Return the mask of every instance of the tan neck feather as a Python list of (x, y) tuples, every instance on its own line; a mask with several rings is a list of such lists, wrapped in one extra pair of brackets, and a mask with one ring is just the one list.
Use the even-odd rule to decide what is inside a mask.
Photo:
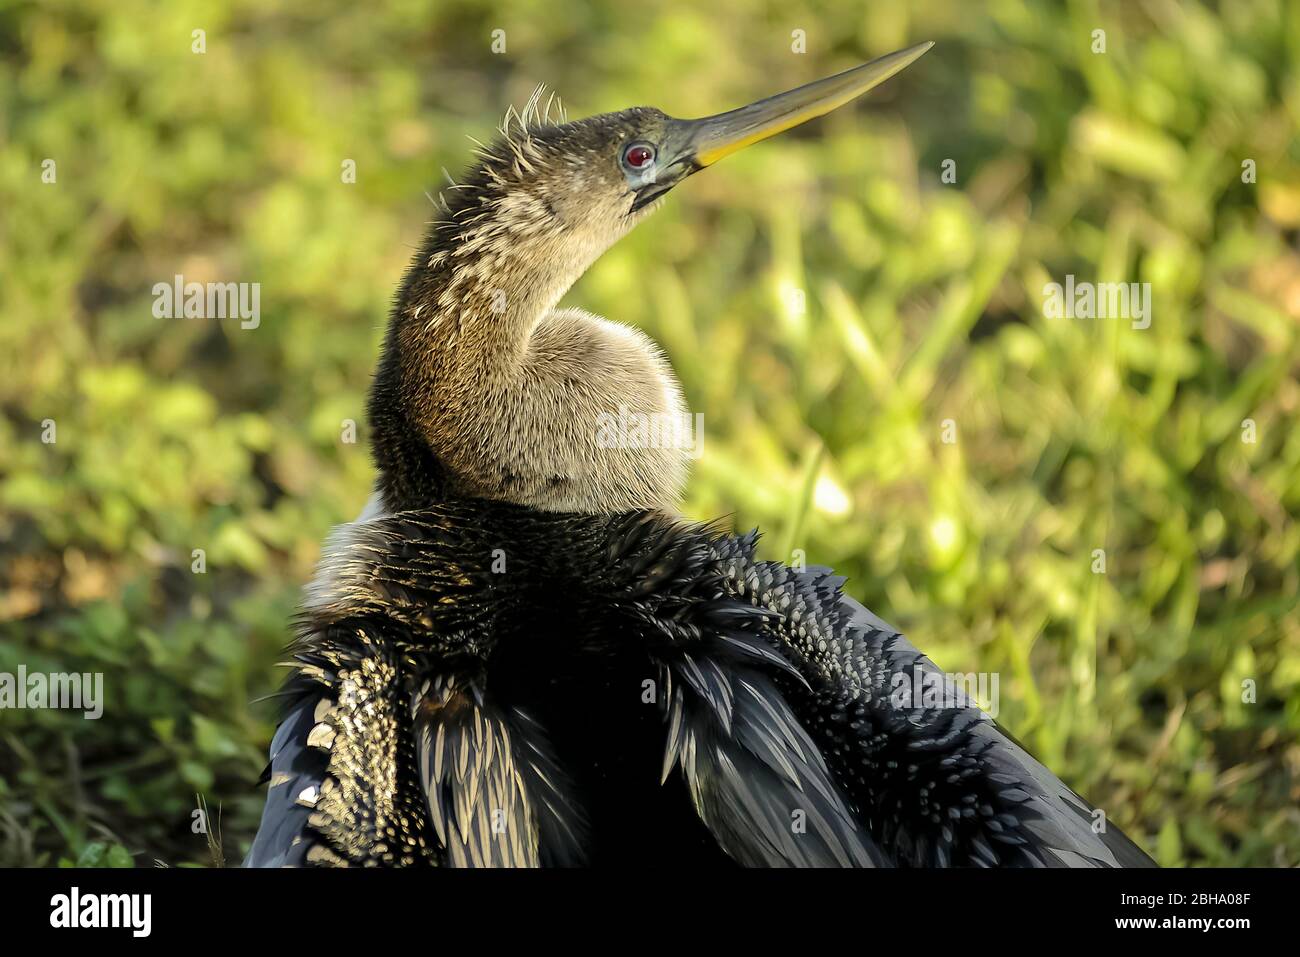
[(576, 310), (554, 310), (555, 303), (607, 244), (602, 237), (585, 244), (539, 230), (529, 239), (527, 261), (518, 253), (521, 237), (517, 231), (475, 236), (452, 252), (435, 252), (429, 267), (451, 267), (438, 293), (409, 308), (401, 331), (404, 368), (416, 421), (433, 452), (450, 472), (455, 491), (557, 511), (611, 512), (636, 508), (675, 510), (691, 457), (690, 448), (654, 447), (608, 445), (610, 419), (642, 416), (659, 424), (683, 421), (684, 405), (671, 367), (654, 344), (640, 332)]
[(435, 473), (444, 493), (494, 498), (555, 511), (607, 512), (641, 508), (675, 509), (693, 450), (656, 439), (647, 444), (637, 435), (610, 443), (609, 422), (639, 417), (663, 424), (681, 420), (685, 409), (672, 369), (654, 344), (641, 333), (576, 310), (554, 308), (573, 282), (645, 213), (630, 216), (622, 174), (566, 159), (583, 153), (581, 142), (545, 151), (522, 121), (503, 128), (504, 141), (482, 155), (482, 164), (446, 198), (449, 219), (436, 225), (404, 282), (372, 396), (379, 464), (396, 477), (387, 486), (407, 504), (427, 495), (428, 476)]

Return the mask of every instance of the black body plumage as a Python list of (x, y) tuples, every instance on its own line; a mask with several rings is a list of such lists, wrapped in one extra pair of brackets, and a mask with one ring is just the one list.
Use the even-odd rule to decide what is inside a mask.
[(916, 866), (1145, 866), (1151, 861), (1114, 826), (1096, 827), (1091, 809), (972, 704), (915, 705), (894, 695), (897, 675), (940, 674), (907, 640), (841, 591), (841, 581), (822, 570), (801, 571), (753, 558), (755, 535), (736, 537), (646, 511), (607, 516), (545, 513), (499, 502), (460, 500), (371, 520), (329, 559), (333, 588), (303, 613), (285, 715), (272, 743), (268, 802), (248, 865), (587, 865)]

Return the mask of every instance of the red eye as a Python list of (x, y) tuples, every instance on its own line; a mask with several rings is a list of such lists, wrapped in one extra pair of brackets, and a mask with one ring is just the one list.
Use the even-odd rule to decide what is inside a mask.
[(629, 168), (635, 170), (643, 170), (654, 161), (655, 153), (653, 148), (644, 144), (633, 144), (625, 150), (623, 158), (624, 164)]

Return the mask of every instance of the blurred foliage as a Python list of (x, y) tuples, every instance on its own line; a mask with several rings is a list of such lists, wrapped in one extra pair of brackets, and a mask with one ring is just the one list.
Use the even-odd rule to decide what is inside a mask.
[[(768, 555), (834, 565), (851, 587), (947, 669), (1001, 673), (1000, 720), (1165, 864), (1300, 864), (1300, 428), (1300, 253), (1300, 5), (1279, 0), (1022, 3), (694, 0), (597, 6), (570, 0), (398, 0), (389, 3), (0, 0), (0, 669), (103, 671), (107, 702), (99, 722), (58, 711), (0, 712), (0, 864), (210, 863), (207, 838), (193, 830), (196, 791), (222, 813), (226, 860), (239, 860), (256, 825), (274, 705), (252, 701), (273, 691), (294, 605), (330, 527), (357, 514), (371, 486), (363, 402), (391, 294), (432, 212), (424, 197), (470, 161), (472, 145), (544, 80), (577, 116), (646, 102), (683, 117), (716, 112), (929, 37), (937, 49), (864, 101), (742, 154), (686, 184), (574, 287), (567, 300), (647, 330), (667, 349), (707, 430), (686, 511), (765, 529)], [(1151, 282), (1153, 323), (1044, 319), (1041, 289), (1070, 272), (1082, 280)], [(154, 318), (151, 287), (172, 278), (262, 283), (262, 324)], [(340, 440), (345, 419), (361, 425), (356, 445)], [(807, 53), (792, 53), (792, 30), (806, 30)], [(343, 160), (356, 161), (356, 184), (340, 182)], [(206, 53), (191, 52), (193, 30), (206, 30)], [(1259, 181), (1242, 183), (1243, 160), (1254, 160)], [(943, 161), (955, 160), (956, 184), (940, 181)], [(56, 161), (57, 182), (41, 183), (44, 160)]]

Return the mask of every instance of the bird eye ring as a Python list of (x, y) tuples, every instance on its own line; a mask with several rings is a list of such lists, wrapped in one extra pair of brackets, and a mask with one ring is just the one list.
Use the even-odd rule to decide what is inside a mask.
[(622, 159), (624, 166), (630, 170), (638, 172), (643, 171), (653, 164), (655, 157), (655, 151), (653, 147), (644, 143), (632, 143), (624, 150)]

